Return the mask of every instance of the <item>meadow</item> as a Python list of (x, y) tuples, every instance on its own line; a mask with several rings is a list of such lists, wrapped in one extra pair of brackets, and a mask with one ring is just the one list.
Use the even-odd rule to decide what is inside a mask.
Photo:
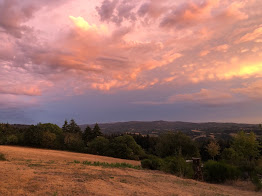
[(0, 161), (0, 169), (1, 173), (0, 178), (0, 195), (48, 195), (52, 196), (56, 195), (183, 195), (197, 195), (201, 196), (210, 195), (215, 195), (219, 196), (228, 195), (261, 195), (261, 192), (253, 192), (254, 188), (252, 184), (248, 182), (234, 182), (234, 185), (223, 184), (225, 185), (210, 184), (189, 179), (180, 178), (173, 175), (159, 171), (145, 170), (140, 168), (140, 161), (119, 159), (110, 157), (86, 154), (63, 151), (30, 148), (26, 147), (0, 146), (0, 153), (4, 155), (5, 159)]

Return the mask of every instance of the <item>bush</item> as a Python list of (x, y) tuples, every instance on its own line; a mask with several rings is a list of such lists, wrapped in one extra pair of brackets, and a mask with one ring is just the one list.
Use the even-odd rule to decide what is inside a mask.
[(258, 175), (258, 173), (254, 171), (254, 172), (251, 173), (251, 182), (255, 185), (256, 189), (254, 190), (259, 191), (262, 189), (262, 184), (261, 180)]
[(96, 137), (95, 139), (88, 143), (88, 151), (92, 154), (106, 155), (107, 151), (109, 147), (109, 140), (101, 136)]
[(115, 138), (110, 142), (108, 152), (107, 150), (107, 155), (112, 156), (118, 158), (126, 159), (130, 159), (139, 160), (139, 159), (144, 153), (144, 152), (141, 147), (137, 144), (132, 136), (128, 135), (124, 135)]
[(7, 136), (7, 144), (17, 144), (18, 142), (18, 137), (16, 135), (12, 134), (12, 135)]
[(192, 166), (192, 164), (186, 163), (185, 159), (181, 157), (168, 157), (164, 159), (164, 164), (162, 168), (163, 171), (182, 177), (192, 178), (194, 173)]
[(239, 177), (240, 176), (240, 172), (238, 168), (234, 166), (222, 162), (218, 162), (209, 160), (204, 166), (204, 179), (209, 182), (222, 183), (226, 181), (227, 180), (237, 180)]
[(171, 156), (182, 156), (186, 158), (198, 157), (199, 156), (199, 152), (195, 142), (189, 137), (183, 133), (181, 132), (176, 133), (170, 132), (160, 136), (158, 142), (156, 146), (156, 150), (157, 154), (158, 155), (163, 158)]
[(162, 168), (163, 164), (164, 163), (162, 159), (155, 156), (149, 156), (148, 158), (141, 161), (142, 168), (144, 168), (154, 170), (160, 170)]

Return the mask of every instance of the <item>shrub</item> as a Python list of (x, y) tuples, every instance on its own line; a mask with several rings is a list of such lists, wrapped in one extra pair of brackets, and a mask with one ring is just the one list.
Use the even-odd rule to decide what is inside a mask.
[(109, 140), (101, 136), (96, 137), (95, 139), (88, 143), (88, 151), (92, 154), (106, 155), (106, 152), (108, 148), (109, 144)]
[(107, 150), (107, 155), (112, 156), (118, 158), (126, 159), (130, 159), (139, 160), (139, 159), (144, 152), (143, 151), (141, 147), (137, 144), (132, 136), (128, 135), (124, 135), (115, 138), (110, 142), (108, 152)]
[(144, 168), (154, 170), (160, 170), (162, 168), (163, 164), (164, 163), (162, 159), (155, 156), (149, 156), (148, 158), (141, 161), (142, 168)]
[(16, 135), (12, 134), (12, 135), (7, 136), (7, 144), (17, 144), (18, 142), (18, 137)]
[(254, 184), (256, 188), (255, 189), (256, 191), (260, 191), (262, 188), (262, 184), (261, 180), (258, 175), (258, 173), (254, 171), (254, 172), (251, 173), (251, 180), (253, 184)]
[(163, 171), (182, 177), (192, 178), (194, 173), (193, 169), (191, 164), (187, 163), (183, 157), (177, 156), (179, 157), (168, 157), (164, 159), (164, 164), (162, 168)]
[(170, 132), (160, 136), (158, 142), (156, 146), (156, 150), (157, 154), (158, 155), (163, 158), (171, 156), (182, 156), (186, 158), (198, 157), (199, 156), (199, 152), (195, 142), (189, 137), (183, 133), (181, 132), (176, 133)]
[(85, 165), (94, 166), (99, 166), (111, 168), (126, 168), (141, 169), (141, 167), (140, 166), (136, 166), (126, 163), (112, 163), (102, 162), (96, 161), (98, 162), (93, 162), (93, 163), (89, 161), (83, 161), (84, 166)]
[(204, 179), (209, 182), (223, 183), (224, 182), (227, 180), (235, 180), (239, 178), (240, 174), (240, 172), (238, 168), (232, 165), (227, 164), (222, 162), (218, 162), (209, 160), (204, 166)]

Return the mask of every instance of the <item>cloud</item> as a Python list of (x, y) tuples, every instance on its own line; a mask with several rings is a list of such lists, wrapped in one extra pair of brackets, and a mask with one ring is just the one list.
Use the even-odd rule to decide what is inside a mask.
[[(129, 89), (135, 86), (141, 89), (141, 85), (133, 85), (132, 83), (139, 83), (139, 74), (145, 71), (152, 70), (158, 67), (161, 67), (171, 63), (183, 55), (174, 50), (163, 47), (160, 43), (150, 42), (140, 42), (128, 41), (124, 39), (124, 35), (130, 31), (124, 27), (117, 30), (110, 30), (104, 25), (99, 26), (90, 24), (81, 17), (77, 17), (69, 16), (73, 23), (72, 27), (68, 33), (60, 37), (55, 47), (50, 45), (46, 45), (41, 48), (35, 49), (36, 46), (30, 47), (24, 45), (23, 48), (27, 48), (26, 54), (27, 58), (32, 62), (33, 68), (30, 70), (39, 74), (45, 74), (45, 77), (51, 79), (51, 74), (62, 75), (68, 75), (68, 77), (84, 81), (81, 88), (95, 88), (101, 90), (109, 90), (112, 88), (119, 88), (124, 87)], [(144, 81), (145, 85), (148, 82)], [(149, 86), (153, 83), (148, 83)]]
[(196, 2), (189, 1), (189, 2), (177, 7), (172, 12), (167, 14), (163, 19), (160, 24), (160, 27), (164, 27), (168, 28), (173, 27), (180, 27), (182, 28), (187, 26), (190, 25), (190, 26), (196, 24), (201, 21), (206, 20), (206, 18), (210, 17), (212, 7), (217, 4), (216, 1), (204, 1), (200, 3)]
[(253, 32), (249, 33), (246, 34), (239, 39), (236, 43), (240, 43), (252, 41), (257, 42), (262, 42), (262, 26), (260, 27), (255, 29)]
[(38, 2), (30, 0), (0, 0), (0, 33), (3, 32), (14, 36), (18, 38), (21, 38), (21, 36), (33, 30), (32, 29), (31, 27), (25, 24), (29, 20), (34, 17), (35, 12), (36, 12), (42, 8), (45, 7), (57, 6), (59, 4), (64, 3), (68, 0), (65, 1), (61, 0), (56, 1), (48, 0), (44, 0), (40, 2)]
[(253, 82), (246, 83), (240, 88), (236, 88), (232, 89), (232, 92), (241, 94), (246, 96), (252, 99), (261, 99), (262, 97), (262, 80), (260, 79), (257, 80)]
[(222, 22), (225, 24), (229, 24), (236, 21), (241, 20), (247, 19), (249, 16), (240, 10), (245, 6), (245, 3), (243, 2), (222, 3), (222, 1), (216, 0), (214, 1), (210, 0), (200, 1), (190, 1), (184, 4), (175, 7), (171, 12), (167, 12), (160, 23), (160, 27), (167, 28), (174, 28), (178, 29), (183, 28), (195, 26), (203, 24), (208, 24), (209, 26), (211, 22), (221, 23)]
[(18, 1), (14, 0), (3, 0), (1, 1), (0, 2), (0, 28), (2, 28), (6, 33), (10, 33), (16, 37), (21, 37), (23, 32), (29, 30), (29, 27), (22, 25), (22, 24), (30, 19), (33, 15), (33, 14), (36, 10), (36, 8), (32, 5), (31, 5), (20, 7)]
[(0, 86), (0, 94), (5, 94), (22, 95), (37, 96), (41, 95), (41, 90), (36, 86), (32, 86), (28, 88), (28, 86), (26, 87), (15, 85), (17, 86), (6, 87), (8, 86)]
[[(164, 4), (168, 1), (149, 0), (151, 1), (142, 4), (139, 8), (137, 14), (141, 17), (149, 16), (150, 17), (155, 19), (158, 18), (168, 10), (168, 5)], [(171, 2), (168, 2), (169, 6)]]
[(96, 9), (99, 15), (100, 15), (100, 19), (103, 21), (107, 21), (111, 19), (113, 17), (114, 11), (117, 5), (118, 1), (119, 0), (111, 0), (113, 1), (107, 0), (105, 0), (101, 3), (103, 4), (99, 7), (96, 7)]
[[(37, 96), (44, 95), (46, 91), (61, 87), (69, 89), (78, 94), (83, 93), (91, 88), (106, 91), (114, 89), (122, 89), (129, 90), (150, 88), (155, 85), (167, 83), (172, 84), (189, 84), (202, 82), (230, 80), (236, 77), (244, 79), (252, 77), (260, 77), (261, 68), (258, 59), (253, 62), (248, 62), (248, 56), (238, 57), (236, 62), (230, 61), (229, 53), (234, 52), (233, 40), (224, 36), (224, 32), (229, 33), (231, 27), (236, 27), (230, 23), (249, 18), (245, 8), (246, 4), (241, 1), (234, 2), (226, 1), (189, 1), (184, 3), (167, 0), (161, 1), (152, 0), (146, 1), (106, 0), (96, 7), (100, 20), (87, 20), (88, 17), (70, 14), (64, 30), (58, 31), (56, 36), (52, 34), (52, 28), (42, 32), (37, 30), (41, 25), (30, 28), (30, 21), (33, 17), (37, 18), (40, 9), (53, 8), (67, 1), (54, 2), (50, 0), (42, 1), (38, 4), (34, 1), (0, 0), (2, 10), (0, 20), (0, 26), (5, 29), (5, 33), (0, 33), (0, 40), (4, 49), (0, 48), (0, 65), (4, 67), (0, 81), (2, 94)], [(54, 13), (63, 15), (64, 10), (57, 8)], [(57, 29), (64, 27), (59, 22)], [(19, 79), (21, 84), (16, 84), (15, 79)], [(168, 31), (174, 27), (178, 31)], [(28, 29), (29, 33), (24, 33), (24, 28)], [(231, 22), (224, 22), (227, 18)], [(149, 20), (155, 23), (145, 22)], [(211, 30), (218, 26), (215, 31)], [(33, 86), (30, 82), (35, 81)]]
[(233, 96), (229, 93), (215, 90), (205, 89), (201, 89), (200, 92), (189, 94), (179, 94), (171, 96), (168, 99), (168, 103), (183, 102), (189, 102), (205, 104), (210, 105), (217, 105), (229, 103), (233, 101)]

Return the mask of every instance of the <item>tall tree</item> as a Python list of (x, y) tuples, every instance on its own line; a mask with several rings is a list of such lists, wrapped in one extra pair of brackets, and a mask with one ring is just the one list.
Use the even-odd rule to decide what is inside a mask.
[(80, 128), (76, 123), (74, 119), (71, 119), (70, 124), (66, 127), (68, 127), (68, 132), (73, 133), (81, 133), (81, 129)]
[(87, 142), (91, 141), (93, 138), (94, 140), (93, 135), (94, 135), (92, 130), (88, 125), (84, 131), (83, 136), (84, 137), (82, 137), (84, 142), (85, 142), (86, 145), (87, 143)]
[(198, 148), (192, 139), (184, 134), (185, 133), (180, 132), (176, 133), (170, 132), (160, 136), (158, 142), (156, 146), (156, 151), (158, 155), (164, 158), (170, 156), (182, 156), (185, 158), (189, 158), (201, 156), (199, 154)]
[(100, 128), (98, 124), (96, 123), (93, 129), (94, 138), (99, 137), (97, 136), (102, 136), (102, 133)]
[(68, 132), (68, 121), (66, 120), (65, 119), (64, 124), (62, 127), (63, 132)]
[(214, 161), (214, 157), (218, 155), (220, 150), (220, 148), (219, 144), (215, 141), (211, 141), (206, 147), (207, 150), (209, 154), (212, 158)]
[(242, 162), (246, 162), (247, 164), (251, 164), (254, 160), (258, 158), (260, 154), (259, 150), (260, 146), (259, 143), (256, 138), (256, 135), (252, 132), (249, 134), (248, 134), (243, 131), (240, 131), (235, 137), (233, 141), (232, 147), (238, 155), (242, 161)]

